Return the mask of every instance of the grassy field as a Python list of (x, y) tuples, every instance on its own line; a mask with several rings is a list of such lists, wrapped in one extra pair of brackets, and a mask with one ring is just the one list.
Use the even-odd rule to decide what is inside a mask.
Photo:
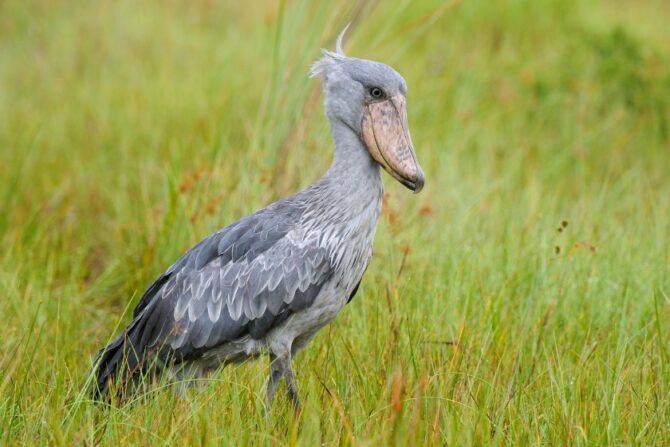
[[(0, 3), (0, 358), (0, 444), (197, 445), (670, 445), (670, 34), (670, 5), (663, 0), (558, 0), (349, 2), (275, 1), (258, 2), (170, 1), (61, 2), (9, 0)], [(264, 408), (266, 361), (224, 369), (205, 388), (180, 395), (161, 389), (123, 409), (95, 406), (83, 391), (92, 357), (129, 319), (130, 310), (146, 286), (188, 247), (217, 229), (316, 180), (329, 166), (332, 150), (317, 81), (307, 79), (308, 66), (352, 18), (348, 53), (391, 63), (407, 80), (410, 125), (417, 153), (427, 175), (426, 189), (416, 197), (385, 176), (387, 197), (375, 244), (375, 255), (357, 298), (295, 361), (305, 411), (299, 421), (291, 414), (283, 387), (273, 408)]]

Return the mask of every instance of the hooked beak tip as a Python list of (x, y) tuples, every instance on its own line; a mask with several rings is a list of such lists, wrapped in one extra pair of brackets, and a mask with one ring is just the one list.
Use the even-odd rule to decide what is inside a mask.
[(423, 172), (419, 171), (416, 175), (414, 179), (410, 180), (408, 177), (402, 176), (396, 172), (392, 172), (393, 177), (394, 177), (401, 183), (415, 194), (420, 192), (424, 188), (425, 178)]
[(419, 172), (416, 178), (413, 183), (413, 187), (412, 189), (415, 194), (419, 193), (423, 188), (424, 187), (425, 179), (423, 172)]

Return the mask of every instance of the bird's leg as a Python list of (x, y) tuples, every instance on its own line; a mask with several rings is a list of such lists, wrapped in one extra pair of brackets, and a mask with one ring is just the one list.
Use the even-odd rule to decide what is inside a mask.
[(274, 396), (280, 381), (283, 375), (280, 368), (280, 364), (277, 360), (277, 358), (274, 354), (270, 353), (270, 374), (268, 382), (267, 393), (267, 402), (268, 406), (272, 403)]
[(292, 368), (291, 361), (290, 348), (281, 354), (273, 353), (270, 354), (270, 374), (267, 391), (267, 398), (268, 404), (271, 404), (280, 380), (283, 377), (286, 383), (288, 391), (288, 396), (296, 412), (300, 412), (300, 406), (294, 374)]
[(294, 409), (296, 413), (300, 413), (300, 402), (298, 396), (296, 384), (292, 368), (290, 355), (285, 361), (284, 370), (284, 376), (288, 391), (288, 396), (293, 405)]

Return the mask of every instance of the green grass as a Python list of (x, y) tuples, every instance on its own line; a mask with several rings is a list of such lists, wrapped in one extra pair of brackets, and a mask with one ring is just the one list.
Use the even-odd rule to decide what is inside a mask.
[[(11, 444), (101, 445), (177, 443), (181, 445), (670, 445), (670, 78), (670, 6), (662, 0), (561, 0), (345, 2), (250, 2), (172, 1), (57, 2), (11, 0), (0, 3), (0, 390), (0, 442)], [(306, 79), (307, 67), (353, 16), (349, 54), (388, 62), (407, 78), (410, 125), (417, 153), (427, 175), (427, 188), (416, 197), (386, 176), (387, 198), (375, 245), (375, 255), (357, 298), (295, 361), (305, 411), (298, 421), (291, 415), (283, 389), (267, 415), (263, 399), (268, 364), (262, 361), (222, 370), (209, 385), (182, 395), (163, 390), (122, 409), (96, 406), (82, 392), (93, 355), (129, 320), (129, 310), (152, 279), (193, 243), (217, 229), (312, 182), (328, 168), (332, 151), (317, 82)]]

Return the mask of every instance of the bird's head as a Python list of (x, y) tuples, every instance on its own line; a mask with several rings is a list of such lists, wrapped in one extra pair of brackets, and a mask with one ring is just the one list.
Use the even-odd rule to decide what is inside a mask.
[(311, 76), (322, 78), (326, 113), (331, 122), (341, 122), (357, 134), (374, 160), (378, 163), (394, 178), (408, 188), (416, 193), (420, 191), (424, 184), (424, 174), (417, 161), (408, 127), (406, 108), (406, 82), (399, 73), (389, 66), (375, 61), (348, 57), (342, 52), (341, 43), (345, 29), (338, 38), (335, 52), (323, 50), (323, 57), (311, 66)]

